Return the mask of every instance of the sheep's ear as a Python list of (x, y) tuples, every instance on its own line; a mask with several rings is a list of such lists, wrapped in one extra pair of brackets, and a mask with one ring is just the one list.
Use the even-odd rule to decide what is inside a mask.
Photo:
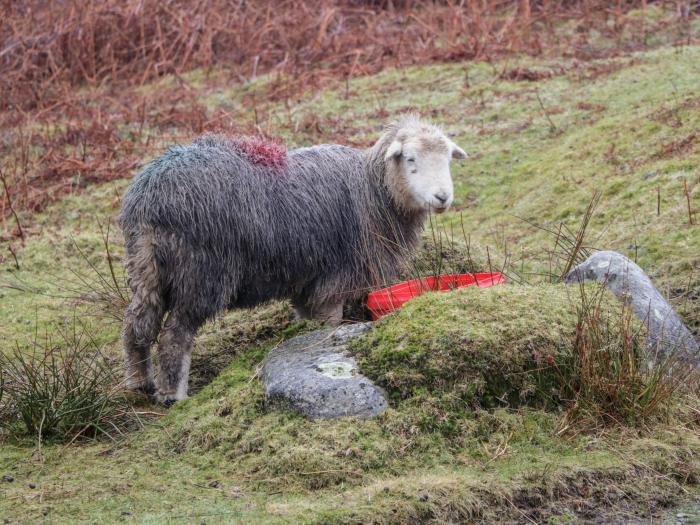
[(402, 148), (403, 146), (401, 142), (396, 140), (391, 143), (387, 149), (385, 156), (385, 160), (389, 160), (393, 158), (398, 158), (402, 153)]
[(451, 158), (457, 160), (462, 160), (468, 158), (467, 153), (453, 142), (449, 141), (451, 152)]

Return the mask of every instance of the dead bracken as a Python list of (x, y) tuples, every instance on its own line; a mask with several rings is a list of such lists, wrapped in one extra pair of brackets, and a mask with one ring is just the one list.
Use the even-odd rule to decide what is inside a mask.
[[(269, 116), (259, 106), (268, 101), (283, 101), (287, 108), (303, 93), (391, 67), (470, 60), (490, 60), (518, 53), (537, 55), (566, 53), (584, 61), (645, 46), (646, 36), (655, 30), (652, 22), (627, 15), (628, 11), (647, 3), (639, 0), (612, 8), (602, 0), (561, 3), (541, 3), (504, 0), (490, 4), (468, 3), (461, 7), (451, 4), (392, 2), (358, 6), (356, 2), (299, 1), (279, 3), (268, 0), (240, 3), (233, 9), (226, 0), (164, 3), (151, 0), (143, 2), (52, 3), (24, 2), (9, 3), (0, 22), (0, 125), (4, 130), (0, 147), (0, 174), (9, 189), (0, 196), (0, 218), (40, 211), (48, 204), (93, 184), (121, 178), (140, 166), (140, 159), (157, 151), (161, 142), (176, 142), (207, 131), (258, 134)], [(269, 87), (246, 99), (255, 112), (253, 126), (239, 126), (240, 115), (229, 110), (207, 110), (184, 74), (197, 69), (228, 86), (269, 72), (274, 77)], [(550, 75), (545, 71), (515, 68), (506, 73), (515, 80), (538, 80)], [(596, 47), (593, 28), (605, 28), (604, 35), (619, 42), (619, 48)], [(143, 89), (145, 83), (161, 79), (172, 74), (177, 83), (160, 86), (156, 93)], [(556, 31), (554, 22), (578, 19), (578, 30), (569, 34)], [(4, 237), (19, 237), (21, 228), (13, 227)], [(280, 38), (264, 38), (273, 32)], [(325, 124), (315, 120), (314, 129)]]

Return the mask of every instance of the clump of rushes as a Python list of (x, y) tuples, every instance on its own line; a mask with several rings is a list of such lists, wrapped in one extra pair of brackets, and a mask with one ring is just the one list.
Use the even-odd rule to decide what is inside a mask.
[(60, 332), (58, 342), (46, 336), (41, 340), (37, 338), (29, 344), (30, 348), (23, 348), (18, 344), (10, 354), (0, 354), (0, 427), (11, 435), (18, 437), (25, 435), (60, 441), (73, 441), (81, 437), (92, 438), (104, 435), (111, 437), (121, 434), (126, 425), (133, 425), (135, 412), (129, 406), (122, 393), (120, 380), (117, 376), (119, 369), (102, 354), (100, 348), (84, 330), (79, 330), (74, 322), (75, 329), (69, 333)]
[(596, 430), (615, 425), (624, 425), (638, 427), (655, 420), (668, 418), (673, 412), (675, 401), (696, 384), (698, 374), (688, 367), (679, 366), (674, 355), (659, 361), (647, 347), (647, 334), (642, 324), (636, 321), (630, 308), (623, 303), (616, 312), (603, 306), (606, 293), (604, 286), (594, 287), (580, 285), (580, 303), (577, 307), (578, 319), (572, 345), (571, 369), (561, 373), (563, 389), (570, 392), (571, 399), (561, 423), (560, 433), (583, 429)]

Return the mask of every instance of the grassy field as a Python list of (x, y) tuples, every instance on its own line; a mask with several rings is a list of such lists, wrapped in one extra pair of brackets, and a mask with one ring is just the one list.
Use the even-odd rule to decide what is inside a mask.
[[(456, 194), (454, 210), (438, 218), (426, 235), (429, 245), (435, 232), (455, 241), (463, 255), (467, 237), (477, 264), (505, 270), (523, 285), (423, 297), (382, 322), (356, 348), (364, 369), (390, 389), (393, 407), (376, 421), (307, 421), (293, 414), (267, 411), (254, 370), (271, 346), (313, 326), (293, 323), (289, 305), (281, 303), (228, 314), (207, 325), (197, 339), (190, 399), (168, 411), (136, 401), (144, 426), (114, 440), (56, 442), (2, 435), (0, 473), (15, 479), (0, 482), (0, 515), (9, 523), (41, 522), (228, 523), (386, 523), (463, 521), (575, 523), (594, 519), (646, 519), (698, 495), (700, 444), (697, 398), (675, 397), (666, 416), (640, 426), (617, 425), (598, 432), (561, 433), (564, 410), (551, 390), (553, 378), (532, 377), (530, 362), (517, 360), (518, 351), (531, 345), (559, 357), (565, 336), (574, 330), (578, 290), (547, 283), (563, 262), (551, 253), (555, 237), (541, 228), (557, 231), (561, 222), (575, 231), (595, 191), (602, 197), (588, 230), (587, 246), (623, 252), (644, 267), (698, 335), (700, 327), (700, 172), (700, 46), (659, 49), (596, 60), (514, 58), (494, 63), (418, 66), (355, 79), (303, 96), (292, 104), (266, 101), (250, 107), (250, 92), (265, 93), (273, 79), (265, 77), (242, 86), (227, 86), (216, 73), (192, 72), (183, 78), (193, 96), (210, 111), (228, 109), (295, 147), (329, 140), (367, 146), (395, 114), (415, 110), (441, 124), (472, 157), (453, 166)], [(121, 240), (114, 222), (128, 180), (121, 179), (77, 192), (25, 221), (26, 241), (0, 266), (0, 344), (4, 353), (32, 351), (32, 341), (54, 339), (78, 326), (90, 333), (96, 345), (119, 367), (119, 304), (104, 304), (97, 293), (111, 280), (104, 243), (106, 226), (112, 224), (109, 244), (119, 284), (123, 281)], [(483, 368), (447, 382), (467, 339), (483, 361)], [(490, 388), (488, 371), (496, 369), (518, 379)], [(172, 77), (143, 87), (157, 93)], [(164, 140), (151, 128), (155, 152)], [(454, 382), (475, 388), (456, 394)]]

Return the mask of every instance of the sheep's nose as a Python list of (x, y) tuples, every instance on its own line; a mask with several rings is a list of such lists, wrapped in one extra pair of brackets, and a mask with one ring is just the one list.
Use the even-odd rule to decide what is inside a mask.
[(434, 195), (434, 196), (441, 204), (445, 204), (449, 198), (446, 192), (439, 192)]

